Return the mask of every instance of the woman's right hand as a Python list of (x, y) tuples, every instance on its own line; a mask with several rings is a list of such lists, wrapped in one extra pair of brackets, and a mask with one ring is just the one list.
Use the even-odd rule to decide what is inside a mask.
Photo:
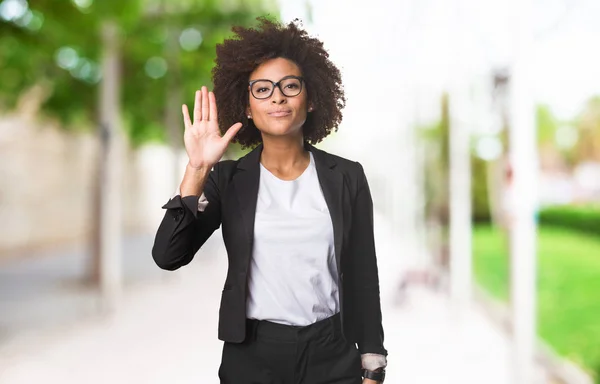
[(185, 125), (184, 142), (189, 161), (188, 165), (195, 169), (210, 168), (219, 161), (225, 152), (230, 142), (240, 129), (243, 123), (237, 123), (230, 127), (222, 137), (220, 134), (218, 125), (216, 100), (213, 92), (208, 92), (206, 87), (203, 86), (201, 91), (196, 91), (193, 118), (193, 122), (190, 117), (187, 105), (182, 105), (182, 111)]

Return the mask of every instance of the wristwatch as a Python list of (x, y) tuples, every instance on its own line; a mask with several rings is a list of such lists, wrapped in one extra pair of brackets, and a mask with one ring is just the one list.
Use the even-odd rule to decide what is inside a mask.
[(383, 383), (385, 378), (385, 369), (379, 368), (381, 369), (379, 369), (375, 371), (370, 371), (366, 369), (363, 370), (362, 376), (363, 378), (372, 380), (376, 381), (380, 383)]

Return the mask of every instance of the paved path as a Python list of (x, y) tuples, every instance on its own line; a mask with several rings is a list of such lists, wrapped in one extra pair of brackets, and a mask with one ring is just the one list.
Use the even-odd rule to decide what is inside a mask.
[[(175, 273), (157, 271), (150, 257), (151, 236), (128, 239), (125, 248), (126, 289), (120, 310), (111, 316), (99, 316), (94, 291), (82, 288), (78, 281), (84, 266), (82, 249), (75, 248), (0, 269), (0, 384), (58, 383), (63, 384), (150, 383), (219, 383), (216, 374), (220, 359), (221, 343), (217, 338), (217, 314), (222, 283), (227, 266), (220, 235), (214, 235), (190, 265)], [(412, 289), (401, 305), (397, 304), (397, 278), (410, 262), (411, 250), (402, 249), (393, 239), (384, 219), (376, 217), (378, 251), (381, 274), (386, 346), (389, 351), (388, 383), (433, 384), (455, 383), (468, 384), (509, 384), (507, 340), (476, 310), (457, 316), (443, 294), (421, 289)]]

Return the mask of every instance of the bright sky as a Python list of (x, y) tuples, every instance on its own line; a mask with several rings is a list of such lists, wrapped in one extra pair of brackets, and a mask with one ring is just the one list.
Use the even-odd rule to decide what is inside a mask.
[[(335, 58), (335, 52), (340, 44), (360, 46), (363, 54), (359, 59), (365, 59), (370, 49), (369, 45), (375, 50), (380, 42), (372, 40), (366, 47), (360, 35), (373, 35), (373, 28), (398, 34), (397, 38), (399, 53), (395, 56), (404, 62), (397, 65), (407, 72), (407, 76), (427, 92), (435, 94), (447, 88), (452, 79), (452, 59), (457, 53), (470, 73), (483, 75), (491, 68), (507, 63), (511, 53), (509, 26), (508, 1), (500, 0), (371, 0), (367, 2), (346, 0), (282, 0), (284, 20), (305, 16), (305, 2), (311, 3), (318, 30)], [(572, 118), (583, 106), (586, 99), (593, 95), (600, 95), (600, 52), (597, 48), (600, 44), (600, 0), (533, 0), (534, 10), (533, 30), (536, 37), (534, 46), (535, 68), (533, 76), (536, 101), (549, 104), (556, 115), (562, 118)], [(327, 28), (329, 24), (355, 27), (342, 36), (328, 35)], [(453, 44), (452, 37), (457, 31), (462, 37), (460, 46)], [(387, 30), (381, 23), (402, 24), (390, 26)], [(389, 58), (379, 57), (382, 63)]]
[[(535, 38), (534, 47), (535, 66), (534, 77), (534, 88), (537, 101), (549, 103), (556, 114), (564, 118), (569, 118), (576, 114), (591, 95), (600, 95), (600, 53), (597, 49), (600, 37), (600, 0), (534, 0), (534, 18), (532, 26)], [(488, 63), (505, 63), (510, 54), (510, 45), (505, 36), (505, 28), (509, 16), (504, 1), (490, 0), (464, 0), (464, 20), (475, 42), (476, 54), (482, 52)]]
[(572, 10), (563, 17), (563, 22), (551, 32), (545, 34), (537, 40), (536, 53), (537, 60), (536, 93), (539, 100), (547, 101), (553, 108), (556, 114), (562, 117), (571, 117), (581, 109), (586, 99), (594, 95), (600, 95), (600, 52), (598, 48), (600, 41), (600, 1), (594, 0), (572, 1), (573, 5)]

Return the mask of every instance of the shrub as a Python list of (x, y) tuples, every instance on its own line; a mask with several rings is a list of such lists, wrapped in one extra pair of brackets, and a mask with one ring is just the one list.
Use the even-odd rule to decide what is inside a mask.
[(600, 236), (600, 205), (564, 205), (562, 206), (553, 206), (542, 208), (539, 213), (539, 224), (542, 226), (547, 226), (560, 227)]

